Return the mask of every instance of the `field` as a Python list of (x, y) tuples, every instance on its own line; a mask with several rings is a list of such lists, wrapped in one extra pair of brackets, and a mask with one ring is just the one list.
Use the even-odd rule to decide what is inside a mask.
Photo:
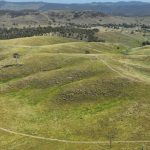
[[(119, 32), (114, 33), (108, 32), (107, 34), (99, 33), (106, 41), (105, 43), (97, 42), (84, 42), (71, 39), (53, 36), (43, 36), (0, 41), (0, 149), (5, 150), (109, 150), (107, 149), (118, 150), (137, 150), (148, 149), (150, 145), (150, 132), (149, 128), (150, 120), (150, 100), (150, 46), (141, 47), (141, 42), (145, 39), (140, 35), (135, 37), (134, 35), (126, 35)], [(14, 58), (15, 53), (19, 54), (19, 58)], [(110, 140), (112, 140), (112, 144), (110, 149)]]

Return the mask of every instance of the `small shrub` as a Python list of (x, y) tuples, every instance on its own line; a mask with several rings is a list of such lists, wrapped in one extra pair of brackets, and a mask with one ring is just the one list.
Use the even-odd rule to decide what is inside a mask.
[(90, 54), (90, 52), (91, 51), (87, 50), (86, 49), (85, 54)]

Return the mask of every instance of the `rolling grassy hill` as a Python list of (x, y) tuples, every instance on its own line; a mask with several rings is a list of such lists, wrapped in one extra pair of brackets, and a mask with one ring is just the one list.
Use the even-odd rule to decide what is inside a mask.
[[(105, 43), (83, 42), (65, 38), (57, 37), (46, 37), (37, 37), (16, 39), (10, 40), (0, 41), (0, 148), (4, 150), (45, 150), (49, 149), (66, 150), (88, 150), (109, 149), (109, 144), (88, 143), (84, 144), (67, 143), (37, 139), (8, 133), (1, 129), (4, 128), (15, 132), (48, 138), (76, 141), (108, 141), (109, 133), (113, 133), (115, 141), (147, 141), (150, 139), (149, 126), (149, 116), (150, 112), (149, 108), (150, 104), (149, 100), (150, 94), (150, 58), (149, 54), (150, 48), (149, 46), (137, 48), (131, 48), (126, 41), (115, 44), (111, 43)], [(148, 143), (140, 143), (113, 143), (112, 150), (120, 150), (122, 147), (131, 150), (149, 146)], [(17, 65), (13, 55), (14, 53), (18, 53), (20, 57)], [(129, 53), (124, 54), (127, 48)], [(89, 54), (86, 53), (87, 49)]]

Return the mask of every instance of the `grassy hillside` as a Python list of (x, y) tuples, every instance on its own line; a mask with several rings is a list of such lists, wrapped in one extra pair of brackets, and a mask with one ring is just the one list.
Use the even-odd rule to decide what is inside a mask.
[[(4, 128), (15, 132), (48, 138), (76, 141), (109, 141), (110, 134), (114, 135), (113, 141), (147, 141), (150, 139), (149, 126), (149, 116), (150, 112), (149, 108), (150, 86), (150, 57), (149, 55), (150, 47), (146, 47), (130, 49), (127, 43), (122, 42), (114, 44), (110, 43), (93, 43), (75, 41), (71, 39), (56, 37), (46, 37), (37, 37), (0, 41), (0, 148), (4, 150), (45, 150), (49, 149), (66, 150), (98, 150), (109, 149), (109, 144), (88, 143), (84, 144), (66, 143), (36, 139), (32, 137), (27, 137), (8, 133), (1, 129)], [(131, 150), (149, 147), (148, 143), (113, 143), (112, 150), (119, 150), (125, 148)], [(17, 52), (20, 56), (19, 60), (17, 65), (16, 60), (11, 56)], [(128, 48), (128, 53), (124, 53)]]
[(135, 48), (130, 51), (130, 54), (137, 55), (150, 55), (150, 50), (149, 52), (150, 46), (144, 46), (146, 47)]
[(0, 41), (0, 45), (4, 46), (6, 45), (11, 46), (15, 45), (15, 46), (19, 45), (20, 47), (20, 45), (29, 46), (38, 46), (47, 45), (58, 44), (62, 43), (75, 42), (76, 40), (65, 38), (59, 37), (59, 38), (55, 36), (51, 37), (53, 36), (37, 36), (39, 37), (34, 36), (36, 37), (26, 38), (22, 38), (7, 40), (2, 40)]
[(144, 37), (140, 34), (134, 34), (126, 33), (117, 31), (113, 32), (115, 31), (106, 31), (102, 32), (99, 32), (97, 35), (98, 37), (103, 39), (107, 41), (107, 42), (114, 43), (120, 43), (130, 48), (133, 47), (137, 47), (141, 46), (143, 41), (144, 41)]

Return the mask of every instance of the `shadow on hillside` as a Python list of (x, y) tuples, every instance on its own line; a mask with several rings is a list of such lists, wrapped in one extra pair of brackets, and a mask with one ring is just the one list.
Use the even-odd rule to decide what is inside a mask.
[(0, 69), (2, 69), (14, 67), (20, 67), (24, 65), (22, 64), (12, 64), (10, 65), (5, 65), (0, 67)]

